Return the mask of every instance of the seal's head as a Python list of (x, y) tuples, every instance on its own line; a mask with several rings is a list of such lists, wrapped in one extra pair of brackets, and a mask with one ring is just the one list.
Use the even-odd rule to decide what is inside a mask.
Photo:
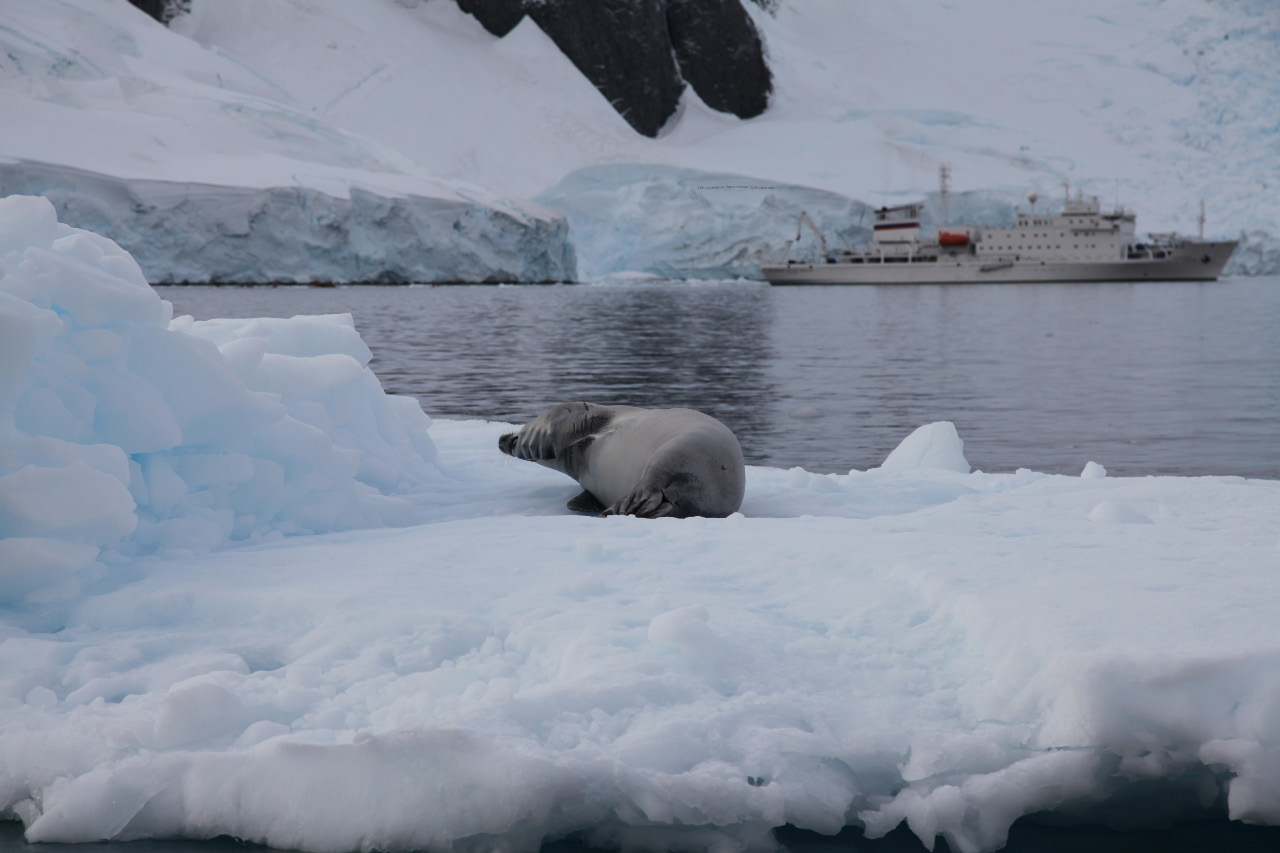
[(586, 402), (570, 402), (556, 405), (525, 425), (518, 431), (502, 435), (498, 441), (499, 451), (516, 458), (537, 462), (576, 477), (572, 468), (575, 447), (580, 449), (583, 441), (591, 438), (614, 417), (614, 408)]
[(500, 451), (507, 455), (514, 455), (515, 447), (519, 437), (519, 432), (505, 433), (499, 437), (498, 444)]

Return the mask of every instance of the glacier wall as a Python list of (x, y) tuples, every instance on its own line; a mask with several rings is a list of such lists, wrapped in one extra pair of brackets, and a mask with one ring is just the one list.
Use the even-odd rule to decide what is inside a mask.
[(126, 179), (70, 167), (21, 161), (0, 163), (0, 195), (41, 195), (52, 201), (63, 223), (107, 235), (132, 255), (151, 283), (370, 282), (534, 282), (573, 281), (577, 265), (568, 240), (568, 223), (553, 212), (494, 207), (479, 201), (412, 195), (392, 197), (351, 186), (346, 197), (304, 185), (257, 188), (170, 181)]
[(573, 172), (535, 199), (566, 216), (583, 281), (624, 272), (641, 272), (674, 279), (694, 278), (703, 279), (762, 278), (760, 265), (787, 257), (820, 257), (817, 236), (807, 227), (797, 235), (799, 214), (806, 211), (825, 235), (830, 252), (864, 243), (870, 238), (873, 215), (870, 206), (836, 193), (744, 176), (661, 165), (626, 163), (591, 166)]
[(1280, 233), (1266, 228), (1254, 228), (1240, 232), (1238, 237), (1240, 243), (1224, 270), (1224, 275), (1280, 275)]

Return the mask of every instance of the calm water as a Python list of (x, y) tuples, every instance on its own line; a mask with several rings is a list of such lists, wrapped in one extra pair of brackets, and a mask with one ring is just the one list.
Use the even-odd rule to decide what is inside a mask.
[(373, 368), (389, 391), (417, 396), (432, 417), (525, 421), (553, 403), (572, 400), (699, 408), (720, 418), (737, 432), (749, 463), (830, 472), (875, 466), (918, 425), (940, 420), (955, 422), (972, 466), (987, 471), (1034, 470), (1075, 475), (1091, 459), (1118, 475), (1217, 474), (1280, 478), (1280, 278), (1183, 283), (903, 286), (774, 288), (757, 283), (676, 283), (533, 287), (160, 287), (160, 295), (196, 319), (350, 312), (374, 356)]

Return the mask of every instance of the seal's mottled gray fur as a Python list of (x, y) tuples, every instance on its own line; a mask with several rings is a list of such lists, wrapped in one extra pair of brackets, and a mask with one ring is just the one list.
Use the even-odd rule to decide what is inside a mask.
[(691, 409), (649, 409), (576, 402), (556, 405), (517, 431), (499, 437), (499, 450), (516, 458), (533, 461), (569, 475), (581, 484), (585, 491), (568, 503), (572, 510), (599, 512), (603, 515), (627, 514), (645, 517), (727, 516), (740, 508), (745, 489), (745, 470), (740, 445), (731, 430), (715, 418)]

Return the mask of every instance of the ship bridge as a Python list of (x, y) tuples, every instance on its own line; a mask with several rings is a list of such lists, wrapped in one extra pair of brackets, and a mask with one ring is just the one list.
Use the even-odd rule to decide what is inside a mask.
[(890, 207), (883, 207), (875, 212), (872, 242), (875, 247), (890, 247), (918, 243), (920, 235), (920, 214), (923, 206), (917, 203)]

